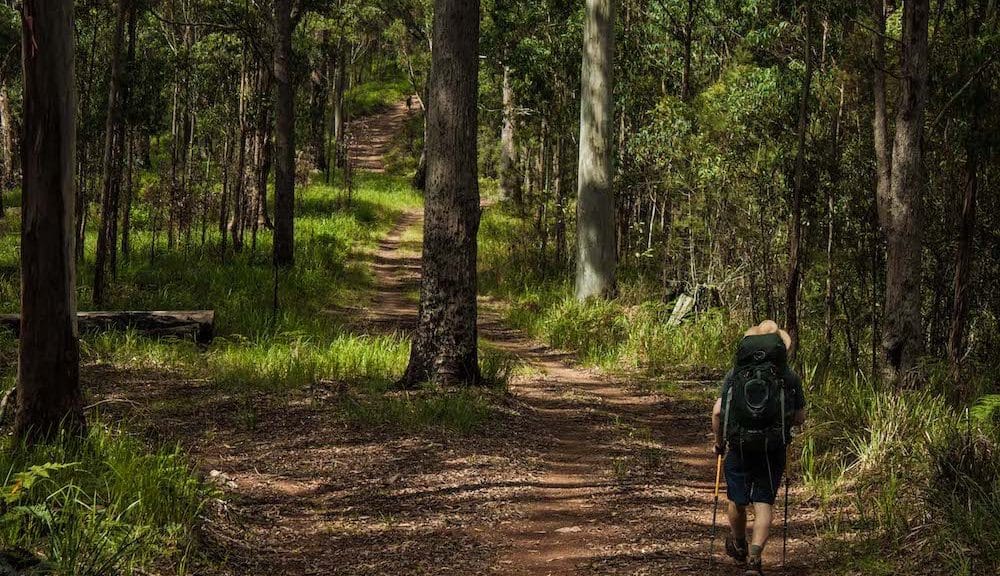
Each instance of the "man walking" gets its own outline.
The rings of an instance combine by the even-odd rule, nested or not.
[[[727,554],[746,566],[746,576],[763,576],[761,556],[769,535],[774,503],[785,467],[787,446],[792,425],[802,425],[805,419],[805,403],[801,380],[788,366],[787,357],[791,339],[774,321],[766,320],[746,332],[738,347],[734,366],[726,375],[713,410],[712,420],[716,454],[725,456],[724,468],[729,502],[727,514],[731,530],[725,544]],[[747,538],[747,509],[751,505],[754,511],[753,533],[748,547]]]

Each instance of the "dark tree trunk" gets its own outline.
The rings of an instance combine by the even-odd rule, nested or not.
[[[951,375],[958,398],[967,399],[969,390],[963,385],[962,366],[966,341],[966,332],[971,296],[971,276],[975,245],[975,231],[977,223],[977,208],[980,164],[983,145],[982,122],[983,111],[989,99],[988,88],[976,71],[974,77],[969,114],[969,131],[966,141],[965,185],[961,206],[958,235],[958,243],[953,283],[953,303],[948,341],[948,352],[951,368]],[[969,38],[974,38],[979,35],[980,21],[978,14],[966,14]]]
[[[129,0],[119,0],[111,53],[109,92],[105,128],[105,140],[102,181],[102,209],[95,264],[93,290],[93,303],[99,306],[104,303],[108,271],[108,263],[114,259],[110,254],[118,242],[116,234],[123,159],[125,130],[122,115],[122,51],[126,23],[129,19],[131,4]]]
[[[903,4],[903,24],[900,99],[895,122],[890,188],[882,226],[887,236],[886,279],[882,350],[885,374],[889,382],[899,385],[909,384],[921,346],[921,197],[925,185],[922,172],[922,138],[925,106],[927,97],[929,0],[911,0]]]
[[[681,100],[686,102],[690,99],[692,91],[691,88],[693,35],[694,29],[694,25],[698,9],[701,7],[693,0],[687,0],[687,12],[684,24],[684,29],[682,34],[683,46],[683,67],[681,87]]]
[[[322,172],[327,169],[326,146],[325,140],[326,128],[326,106],[328,99],[328,76],[327,72],[329,59],[328,55],[329,49],[328,31],[324,30],[320,32],[320,57],[313,67],[310,77],[311,84],[310,115],[310,142],[313,159],[316,169]]]
[[[401,384],[410,387],[429,381],[445,384],[478,385],[481,381],[477,351],[477,235],[480,217],[480,202],[477,172],[477,125],[479,0],[435,0],[432,61],[427,116],[427,171],[421,293],[417,324],[408,365]]]
[[[75,202],[73,178],[76,132],[75,111],[73,4],[70,0],[24,0],[22,7],[22,51],[24,82],[24,141],[34,143],[22,149],[21,312],[22,317],[17,389],[18,405],[14,428],[15,437],[31,442],[48,437],[61,428],[76,430],[83,429],[82,391],[79,380],[79,346],[76,320],[74,206]]]
[[[885,223],[888,219],[888,203],[892,168],[891,145],[889,138],[885,69],[887,64],[885,50],[886,18],[886,0],[872,0],[872,11],[875,30],[873,37],[873,98],[874,106],[873,129],[877,174],[876,202],[880,222]]]
[[[273,229],[273,224],[268,214],[267,207],[267,188],[272,162],[272,125],[270,111],[272,76],[267,66],[261,66],[259,78],[259,101],[255,141],[255,154],[254,161],[256,169],[255,196],[251,203],[253,207],[248,216],[248,223],[252,228],[255,240],[259,225],[269,229]]]
[[[344,127],[345,123],[343,105],[348,59],[345,39],[342,35],[338,40],[336,69],[334,79],[333,111],[334,115],[334,152],[336,166],[342,168],[346,160],[346,150],[344,144]]]
[[[613,3],[609,0],[587,0],[585,10],[582,66],[581,73],[581,104],[578,179],[576,297],[581,300],[592,296],[607,297],[615,293],[616,244],[615,205],[612,187],[612,163],[611,158],[613,106],[612,98],[614,39],[614,18]]]
[[[126,184],[125,197],[125,203],[122,213],[121,240],[121,250],[123,261],[127,263],[130,257],[130,239],[131,213],[134,195],[135,131],[131,127],[132,122],[130,109],[131,103],[131,84],[127,81],[122,89],[123,105],[122,113],[125,117],[123,132],[125,139]],[[136,50],[137,10],[130,0],[130,4],[128,28],[128,43],[126,68],[128,77],[131,78],[136,69]],[[116,270],[115,262],[112,262],[112,271]]]
[[[795,359],[799,343],[798,301],[801,278],[802,207],[803,189],[805,182],[805,170],[806,140],[809,118],[809,102],[813,68],[812,61],[812,6],[808,1],[805,5],[805,44],[804,49],[805,69],[800,97],[797,140],[798,148],[796,157],[789,238],[788,272],[786,290],[786,329],[791,339],[790,358]]]
[[[294,196],[295,174],[295,136],[294,89],[291,80],[291,39],[293,26],[291,16],[291,0],[276,0],[274,4],[276,31],[274,58],[274,80],[276,87],[275,126],[275,178],[274,253],[274,265],[285,267],[290,266],[294,263]]]
[[[840,185],[842,175],[841,166],[841,125],[844,108],[844,84],[840,85],[839,102],[832,135],[832,156],[829,169],[830,181],[827,185],[826,202],[827,237],[826,242],[826,259],[825,312],[824,317],[825,329],[823,366],[829,365],[834,342],[834,324],[835,302],[833,254],[835,225],[835,197],[834,192]]]

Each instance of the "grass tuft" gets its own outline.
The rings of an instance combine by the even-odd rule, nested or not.
[[[202,505],[213,492],[197,478],[178,449],[153,451],[120,429],[107,427],[99,421],[92,421],[87,435],[83,438],[61,437],[50,443],[30,447],[12,446],[8,437],[0,448],[0,472],[5,474],[1,494],[5,513],[0,518],[0,546],[6,549],[21,549],[38,553],[56,574],[103,576],[109,574],[134,573],[155,563],[182,566],[187,562]]]

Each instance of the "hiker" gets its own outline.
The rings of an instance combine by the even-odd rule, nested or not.
[[[731,530],[724,541],[727,554],[746,567],[745,576],[763,576],[761,555],[768,539],[774,504],[786,464],[786,450],[792,426],[805,422],[805,403],[801,380],[788,366],[787,355],[792,342],[789,335],[770,319],[748,330],[740,342],[736,354],[735,365],[726,375],[713,409],[712,420],[716,454],[725,457],[724,468],[728,502],[727,514]],[[754,527],[749,547],[747,539],[747,506],[752,506],[754,511]]]
[[[406,106],[409,112],[410,110],[411,112],[413,101],[413,97],[412,95],[408,95],[406,99]]]

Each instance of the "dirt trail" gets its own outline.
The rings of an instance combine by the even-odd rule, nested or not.
[[[534,454],[535,478],[513,503],[514,517],[488,533],[494,547],[503,551],[494,567],[502,574],[523,575],[706,573],[710,567],[707,553],[710,533],[712,493],[715,468],[706,423],[714,380],[688,382],[668,397],[577,366],[572,355],[546,347],[503,325],[496,303],[480,299],[480,336],[491,344],[521,358],[531,369],[513,384],[512,393],[533,415],[529,434],[544,440]],[[408,214],[385,240],[376,254],[374,270],[378,286],[370,319],[379,326],[409,329],[415,316],[415,302],[405,295],[413,295],[419,282],[417,244],[404,242],[407,228],[418,225],[419,213]],[[772,570],[768,573],[805,574],[806,566],[797,559],[808,544],[797,539],[808,531],[805,516],[795,513],[787,570]],[[772,567],[780,563],[780,527],[766,557]],[[734,574],[737,570],[721,553],[717,555],[716,574]],[[721,527],[716,552],[721,552]]]
[[[242,574],[388,576],[405,574],[462,575],[550,575],[737,574],[737,569],[719,553],[715,572],[709,572],[707,555],[714,465],[705,425],[713,384],[675,384],[666,395],[576,366],[572,355],[545,347],[504,325],[495,302],[481,299],[481,337],[524,360],[529,369],[515,381],[484,432],[466,437],[444,432],[413,433],[384,426],[350,425],[341,414],[355,404],[349,387],[334,383],[278,393],[235,394],[207,381],[161,370],[119,371],[90,366],[84,376],[97,397],[121,400],[106,404],[108,411],[133,419],[154,442],[180,443],[205,475],[218,483],[225,497],[207,507],[203,539],[209,559],[196,573],[217,576]],[[405,214],[373,254],[366,255],[377,282],[373,296],[365,307],[344,309],[360,333],[407,332],[414,326],[420,261],[419,212]],[[792,540],[787,574],[804,574],[810,543]],[[398,129],[405,115],[404,103],[371,124]],[[792,534],[800,538],[811,532],[807,514],[795,510]],[[781,547],[775,544],[767,556],[773,566]]]
[[[346,128],[346,134],[350,164],[353,169],[377,172],[385,172],[384,157],[389,151],[393,140],[400,132],[406,119],[420,109],[419,96],[413,95],[409,109],[404,101],[398,102],[383,112],[349,121]]]

